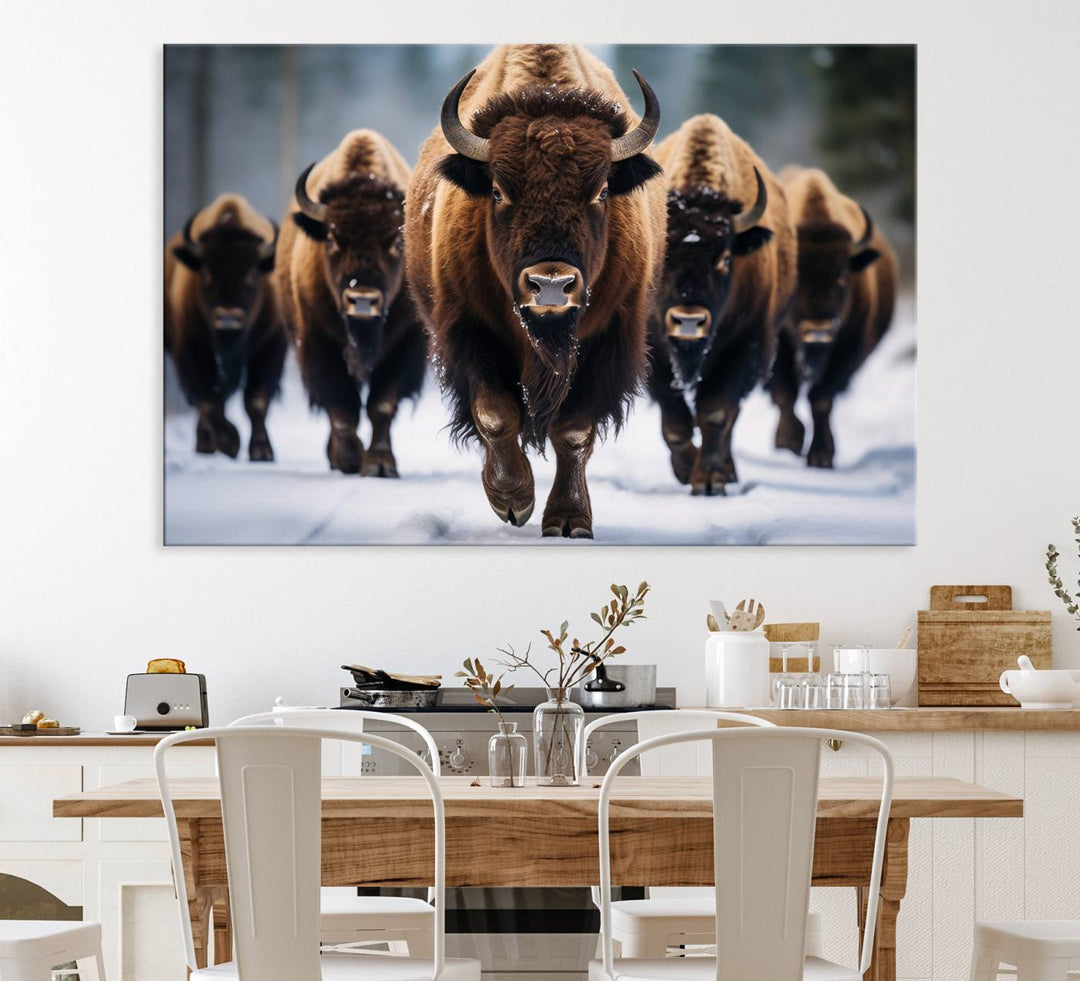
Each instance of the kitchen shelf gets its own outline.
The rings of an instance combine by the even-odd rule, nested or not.
[[[1080,708],[1045,710],[1027,710],[1016,707],[941,707],[895,708],[887,710],[852,709],[848,710],[794,710],[730,708],[726,707],[714,710],[739,712],[767,720],[779,725],[806,726],[864,732],[907,731],[913,732],[960,731],[1080,731]]]

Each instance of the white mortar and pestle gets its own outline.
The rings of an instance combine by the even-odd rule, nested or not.
[[[1008,670],[1002,673],[999,682],[1002,691],[1010,695],[1019,702],[1022,709],[1055,709],[1080,707],[1080,670],[1057,669],[1037,670],[1027,655],[1021,655],[1018,659],[1019,670]]]

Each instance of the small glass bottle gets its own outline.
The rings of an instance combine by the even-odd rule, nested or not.
[[[528,742],[525,736],[518,733],[518,723],[498,722],[499,731],[490,737],[488,748],[490,783],[494,788],[524,787],[526,774],[528,751]]]
[[[534,708],[534,753],[537,782],[538,786],[576,786],[580,783],[578,748],[584,724],[584,712],[582,706],[571,700],[567,688],[553,688],[548,690],[549,700]]]

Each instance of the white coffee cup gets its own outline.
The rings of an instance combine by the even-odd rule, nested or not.
[[[119,732],[133,732],[136,728],[138,720],[136,716],[130,715],[118,715],[114,717],[114,731]]]

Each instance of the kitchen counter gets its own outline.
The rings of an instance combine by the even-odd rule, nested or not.
[[[860,732],[912,732],[1007,731],[1016,732],[1043,731],[1080,732],[1080,708],[1049,710],[1027,710],[1009,707],[974,708],[970,707],[921,707],[884,710],[797,710],[718,708],[713,710],[737,712],[767,720],[779,725],[808,726]]]
[[[99,731],[85,731],[73,736],[12,736],[8,735],[0,736],[0,747],[45,747],[50,746],[83,747],[154,747],[167,733],[141,733],[117,735]],[[207,746],[211,745],[210,740],[193,744]]]

